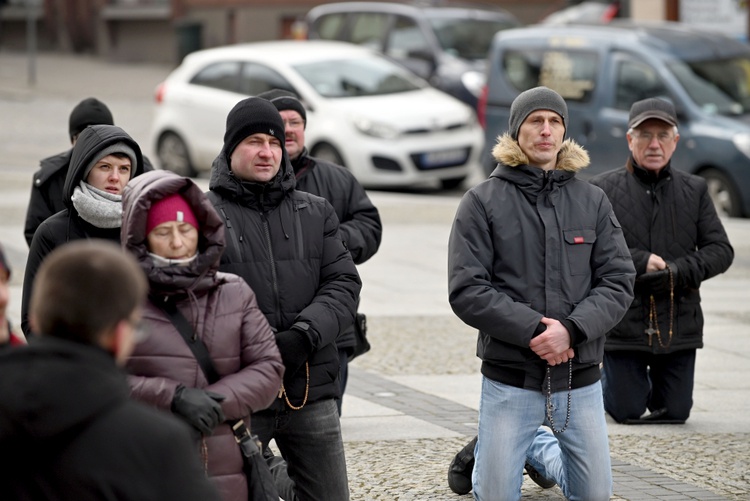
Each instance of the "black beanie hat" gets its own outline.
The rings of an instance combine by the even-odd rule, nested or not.
[[[69,118],[69,134],[72,142],[73,137],[82,132],[88,125],[97,125],[101,124],[108,125],[114,125],[113,117],[110,111],[106,105],[95,98],[86,98],[73,108]]]
[[[549,110],[555,112],[562,118],[565,129],[565,133],[567,133],[568,110],[567,105],[563,98],[556,92],[544,86],[540,86],[525,91],[518,95],[512,103],[510,108],[509,127],[509,131],[512,139],[517,140],[520,127],[527,117],[533,112],[539,110]]]
[[[283,148],[285,141],[285,128],[284,123],[276,107],[268,100],[257,97],[249,97],[237,103],[227,115],[226,128],[224,139],[224,148],[227,159],[231,158],[231,154],[239,143],[249,136],[258,133],[263,133],[276,137],[280,142]]]
[[[269,101],[275,106],[278,111],[292,110],[299,113],[306,125],[306,110],[296,94],[289,91],[278,89],[273,89],[257,95],[259,97]]]

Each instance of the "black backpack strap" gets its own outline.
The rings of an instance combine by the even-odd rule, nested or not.
[[[197,335],[187,319],[177,308],[174,302],[167,300],[160,301],[155,299],[153,303],[165,312],[175,327],[179,332],[197,360],[207,379],[210,384],[218,381],[220,377],[211,359],[206,346],[203,342]]]

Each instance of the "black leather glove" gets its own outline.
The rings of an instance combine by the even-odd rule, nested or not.
[[[293,329],[276,333],[276,340],[285,368],[285,377],[294,375],[302,366],[309,357],[312,348],[306,334]]]
[[[191,425],[195,428],[204,436],[210,435],[217,426],[226,420],[220,404],[226,397],[217,393],[196,388],[190,388],[180,385],[176,391],[171,406],[174,413],[179,415]]]
[[[669,271],[665,269],[653,272],[649,272],[639,276],[637,282],[644,288],[645,292],[649,292],[653,294],[658,295],[668,292],[670,284],[669,279]]]

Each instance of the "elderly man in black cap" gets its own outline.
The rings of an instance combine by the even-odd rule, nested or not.
[[[472,450],[463,450],[454,460],[448,474],[452,490],[473,488],[475,500],[520,499],[524,466],[534,481],[546,488],[557,483],[567,498],[586,501],[609,500],[613,488],[599,365],[602,359],[605,333],[620,321],[631,301],[635,273],[620,226],[603,191],[575,177],[589,163],[588,154],[570,139],[565,139],[568,118],[567,105],[560,95],[544,86],[522,92],[511,104],[509,130],[492,150],[498,165],[488,179],[468,191],[460,202],[449,239],[449,301],[458,318],[479,331],[477,349],[483,378],[479,411],[478,436]]]
[[[657,97],[635,102],[631,107],[627,140],[631,154],[624,167],[595,177],[591,182],[603,189],[608,196],[621,223],[637,274],[634,300],[624,319],[607,334],[603,370],[604,406],[612,418],[621,423],[683,423],[688,419],[692,405],[696,349],[703,346],[703,317],[700,304],[699,288],[702,282],[728,269],[733,259],[733,249],[709,195],[705,180],[672,167],[671,159],[679,140],[677,115],[671,102]]]
[[[263,98],[251,97],[239,102],[228,114],[223,148],[212,166],[208,197],[225,222],[227,247],[221,259],[220,270],[242,276],[256,293],[259,306],[273,329],[285,369],[283,384],[276,400],[269,409],[252,414],[252,429],[266,447],[272,438],[287,461],[289,475],[299,499],[347,501],[349,496],[345,457],[336,400],[340,394],[338,379],[339,360],[336,340],[353,321],[361,282],[350,253],[342,241],[338,219],[331,204],[323,198],[295,189],[296,181],[285,146],[284,122],[273,104]]]

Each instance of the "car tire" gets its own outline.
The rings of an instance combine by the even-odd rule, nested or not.
[[[328,143],[321,143],[316,145],[315,145],[311,151],[311,156],[336,164],[345,168],[346,166],[341,155],[336,148]]]
[[[441,186],[443,190],[451,190],[460,187],[465,180],[467,176],[460,176],[462,177],[449,178],[441,180]]]
[[[193,177],[197,174],[191,163],[187,147],[182,138],[173,132],[168,132],[162,135],[158,143],[157,152],[157,156],[162,169],[171,171],[181,176],[188,177]]]
[[[741,201],[738,193],[733,183],[729,177],[721,171],[716,169],[708,169],[700,172],[700,176],[706,180],[708,188],[708,193],[712,200],[720,217],[738,217],[742,215]]]

